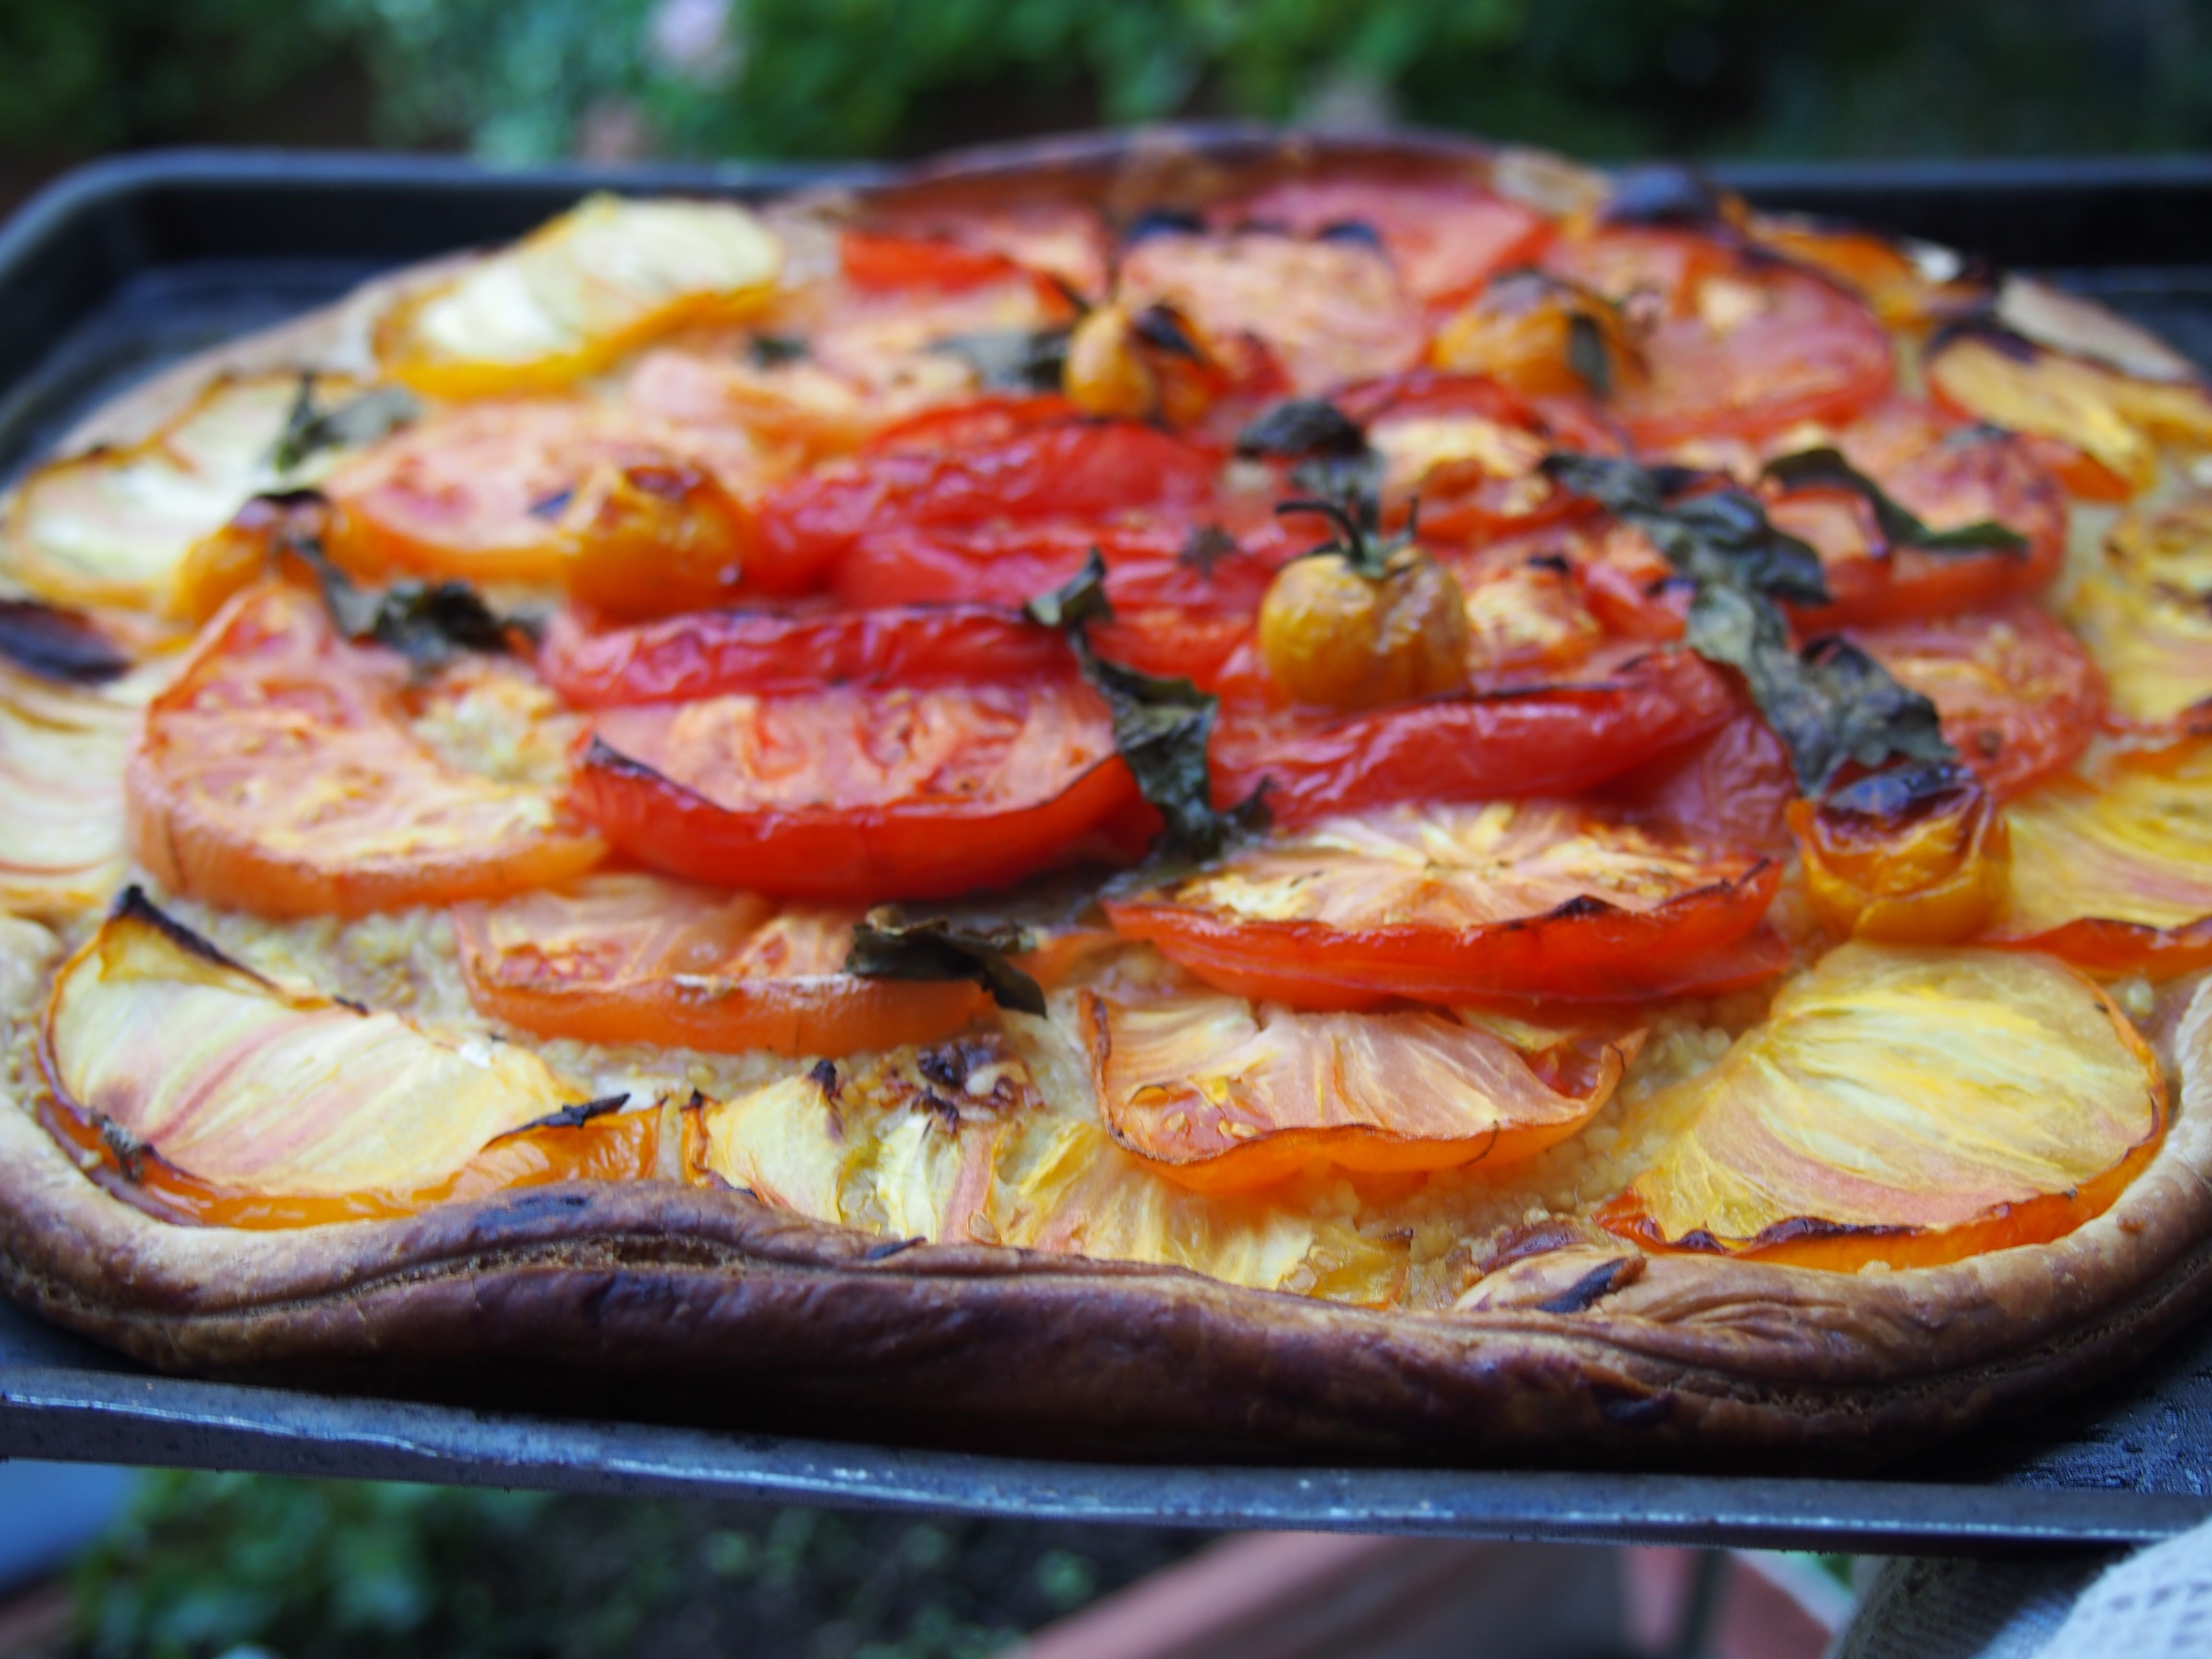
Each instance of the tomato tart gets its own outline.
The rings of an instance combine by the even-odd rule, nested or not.
[[[2194,366],[2115,315],[1940,248],[1753,208],[1679,168],[1598,174],[1542,155],[1452,143],[1162,135],[927,166],[885,185],[761,200],[588,198],[517,243],[392,274],[326,310],[179,365],[105,406],[0,502],[0,1280],[19,1302],[162,1368],[980,1445],[1102,1454],[1654,1462],[1775,1453],[1887,1455],[2110,1374],[2198,1310],[2212,1276],[2212,393]]]

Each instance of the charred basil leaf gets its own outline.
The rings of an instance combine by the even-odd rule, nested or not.
[[[307,563],[317,577],[327,610],[341,632],[356,642],[373,641],[401,653],[418,672],[436,670],[466,652],[503,655],[513,649],[515,633],[533,634],[532,623],[494,612],[474,589],[460,580],[426,584],[410,580],[398,582],[380,593],[361,589],[314,545],[297,541],[288,549]]]
[[[1738,489],[1708,489],[1699,476],[1675,468],[1649,469],[1604,458],[1560,453],[1546,459],[1545,471],[1565,487],[1597,501],[1646,534],[1669,561],[1697,586],[1686,623],[1686,643],[1700,656],[1741,672],[1763,716],[1790,749],[1801,786],[1815,795],[1826,790],[1848,762],[1871,770],[1896,760],[1935,762],[1954,759],[1932,702],[1898,684],[1878,662],[1841,638],[1817,639],[1801,652],[1792,647],[1788,622],[1778,601],[1820,604],[1829,599],[1816,552],[1802,541],[1772,527],[1757,500]]]
[[[1001,1006],[1038,1016],[1047,1012],[1044,996],[1036,981],[1012,964],[1009,957],[1031,948],[1027,932],[1012,927],[976,931],[960,927],[943,917],[911,921],[896,907],[878,907],[856,925],[843,971],[860,977],[911,981],[972,981],[980,985]]]
[[[1943,531],[1936,531],[1887,494],[1876,482],[1854,467],[1838,448],[1822,446],[1775,458],[1765,465],[1763,474],[1788,488],[1830,487],[1849,489],[1868,501],[1881,532],[1890,547],[1908,546],[1937,553],[1978,553],[1997,551],[2024,557],[2028,550],[2027,538],[2002,524],[1986,520]]]
[[[270,457],[278,471],[289,471],[322,449],[358,447],[416,421],[423,411],[420,400],[401,386],[376,386],[325,410],[316,402],[313,374],[305,374]]]
[[[1204,367],[1208,362],[1208,356],[1194,335],[1190,324],[1173,306],[1158,302],[1142,308],[1131,319],[1131,330],[1137,338],[1161,352]]]
[[[762,333],[752,336],[746,343],[746,353],[749,360],[755,368],[770,369],[805,359],[810,356],[810,344],[802,336]]]
[[[1177,555],[1177,562],[1210,580],[1216,566],[1224,560],[1236,556],[1240,550],[1236,538],[1217,524],[1194,527]]]
[[[126,673],[131,666],[131,658],[103,634],[88,616],[27,599],[0,599],[0,656],[35,677],[60,683],[86,685],[106,684]]]
[[[1060,587],[1030,601],[1024,610],[1030,619],[1066,634],[1085,677],[1108,703],[1118,752],[1129,767],[1142,794],[1166,822],[1151,853],[1154,860],[1201,861],[1214,858],[1234,839],[1265,828],[1268,817],[1259,791],[1225,813],[1212,805],[1208,745],[1219,702],[1187,680],[1152,676],[1100,658],[1089,644],[1087,625],[1113,617],[1103,586],[1106,570],[1102,554],[1094,547],[1082,570]]]
[[[1182,210],[1154,208],[1138,213],[1123,226],[1120,240],[1125,247],[1157,235],[1203,234],[1203,220],[1195,213]]]
[[[1692,494],[1706,482],[1702,475],[1676,467],[1648,468],[1613,458],[1565,453],[1547,457],[1541,470],[1564,487],[1609,509],[1616,517],[1644,532],[1677,568],[1697,582],[1723,582],[1795,604],[1824,604],[1830,599],[1818,553],[1804,541],[1771,526],[1758,501],[1740,489],[1724,488]]]
[[[1678,165],[1661,163],[1635,167],[1620,173],[1612,193],[1599,211],[1600,222],[1615,225],[1661,226],[1694,228],[1725,224],[1727,196],[1713,181],[1696,171]]]
[[[1602,329],[1596,318],[1578,310],[1568,317],[1567,365],[1593,397],[1601,401],[1609,398],[1613,389],[1613,370]]]
[[[966,361],[986,386],[1011,390],[1056,391],[1061,385],[1071,331],[1063,328],[1036,331],[992,331],[945,337],[932,343],[928,349]]]
[[[1274,404],[1244,428],[1235,442],[1239,456],[1304,459],[1322,456],[1352,458],[1365,456],[1369,448],[1364,430],[1331,403],[1322,398],[1292,398]]]
[[[631,1097],[626,1092],[565,1105],[550,1113],[530,1121],[511,1133],[519,1134],[538,1129],[579,1127],[596,1118],[619,1111]]]

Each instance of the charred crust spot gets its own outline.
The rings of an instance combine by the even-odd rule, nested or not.
[[[1478,1264],[1480,1273],[1486,1276],[1517,1261],[1589,1243],[1589,1230],[1571,1222],[1552,1219],[1517,1224],[1499,1234]]]
[[[1153,208],[1139,212],[1122,227],[1120,240],[1123,247],[1131,246],[1152,237],[1162,235],[1189,235],[1203,234],[1204,222],[1197,214],[1183,210]]]
[[[1725,226],[1724,196],[1717,185],[1700,173],[1679,165],[1657,164],[1632,168],[1622,173],[1597,217],[1607,225],[1661,226],[1690,228],[1711,228]]]
[[[66,684],[94,685],[113,680],[129,671],[131,659],[103,635],[91,619],[81,613],[27,599],[0,599],[0,656],[34,677]]]
[[[210,963],[242,975],[264,986],[276,988],[265,976],[228,955],[216,945],[155,905],[139,885],[131,883],[118,896],[110,912],[110,922],[134,921],[153,927],[178,948]]]
[[[957,1134],[961,1126],[960,1112],[957,1104],[932,1091],[927,1090],[921,1091],[914,1103],[916,1109],[928,1112],[947,1133]]]
[[[1641,1279],[1644,1263],[1641,1256],[1625,1256],[1601,1263],[1588,1271],[1566,1289],[1537,1304],[1539,1311],[1559,1315],[1581,1314],[1605,1297]]]
[[[135,1185],[143,1182],[146,1158],[153,1150],[148,1142],[107,1115],[94,1111],[90,1117],[94,1126],[125,1178]]]
[[[574,499],[574,489],[564,488],[529,503],[526,511],[533,517],[547,520],[558,519]]]
[[[841,1100],[842,1084],[835,1062],[826,1058],[816,1062],[807,1075],[821,1091],[826,1101],[834,1105]]]
[[[1316,233],[1316,240],[1364,246],[1387,256],[1388,250],[1382,236],[1374,226],[1362,220],[1347,219],[1329,222]]]
[[[915,1069],[928,1081],[949,1091],[966,1091],[974,1074],[999,1062],[1003,1057],[997,1045],[988,1042],[958,1039],[922,1051],[915,1059]]]
[[[624,1092],[567,1105],[527,1123],[514,1133],[521,1133],[541,1129],[577,1128],[596,1118],[618,1111],[629,1102],[629,1095]]]
[[[1615,914],[1619,908],[1607,902],[1588,894],[1577,894],[1562,902],[1546,914],[1542,920],[1553,921],[1588,919]]]
[[[1193,337],[1185,322],[1174,308],[1163,303],[1146,307],[1132,319],[1132,329],[1139,340],[1164,352],[1200,365],[1206,362],[1205,355]]]
[[[1526,562],[1527,567],[1532,569],[1541,570],[1563,577],[1571,574],[1571,564],[1564,556],[1557,552],[1547,552],[1532,555]]]
[[[1673,1399],[1669,1395],[1639,1390],[1614,1383],[1598,1382],[1591,1385],[1591,1395],[1602,1417],[1610,1424],[1638,1430],[1647,1429],[1665,1421],[1673,1413]]]
[[[367,1017],[370,1012],[368,1006],[354,999],[333,994],[331,1000],[336,1004],[362,1016]]]
[[[879,1262],[902,1253],[924,1243],[921,1237],[910,1237],[902,1239],[885,1241],[871,1246],[863,1252],[860,1259],[866,1262]]]

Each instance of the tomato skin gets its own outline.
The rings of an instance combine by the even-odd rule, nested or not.
[[[1242,612],[1248,619],[1263,598],[1279,562],[1295,550],[1282,536],[1239,538],[1236,550],[1202,570],[1183,555],[1202,526],[1194,514],[1132,514],[1102,521],[1064,517],[945,526],[893,524],[865,531],[832,572],[831,588],[844,603],[855,606],[920,605],[975,602],[1016,608],[1073,578],[1095,547],[1107,564],[1106,592],[1118,612],[1147,606]]]
[[[877,293],[921,289],[955,292],[996,283],[1013,276],[1044,281],[1002,252],[968,246],[951,240],[848,230],[840,241],[840,262],[844,280],[857,289]]]
[[[1896,371],[1888,332],[1863,301],[1820,276],[1777,263],[1754,261],[1705,237],[1668,230],[1612,229],[1555,241],[1544,256],[1544,267],[1621,301],[1639,290],[1656,289],[1664,307],[1639,341],[1645,373],[1618,388],[1608,410],[1640,447],[1662,449],[1698,436],[1765,436],[1805,422],[1842,423],[1891,392]]]
[[[1358,1009],[1400,997],[1449,1005],[1504,998],[1607,1001],[1729,989],[1771,976],[1788,964],[1788,948],[1771,933],[1752,939],[1779,884],[1780,864],[1760,859],[1732,879],[1724,878],[1649,912],[1634,912],[1601,902],[1571,901],[1544,915],[1463,929],[1408,923],[1351,930],[1316,922],[1249,920],[1172,902],[1106,902],[1116,931],[1146,941],[1210,984],[1246,998],[1315,1009]]]
[[[1580,793],[1629,771],[1656,755],[1721,726],[1735,710],[1735,694],[1720,672],[1686,652],[1664,652],[1632,660],[1603,680],[1434,700],[1348,717],[1224,703],[1212,749],[1215,800],[1226,807],[1265,783],[1269,810],[1285,826],[1397,801],[1512,799]]]
[[[1907,686],[1932,698],[1942,715],[1944,735],[2000,802],[2014,799],[2073,764],[2086,749],[2103,720],[2106,705],[2105,684],[2092,658],[2069,630],[2030,602],[2015,602],[1990,611],[1850,630],[1849,636]]]
[[[1029,429],[1001,442],[945,452],[884,451],[838,462],[777,487],[759,504],[758,519],[764,554],[778,576],[774,592],[795,592],[818,578],[871,531],[889,525],[922,529],[967,526],[1001,517],[1018,520],[1059,515],[1103,518],[1134,507],[1194,505],[1212,489],[1220,463],[1213,449],[1127,422],[1085,423]]]
[[[811,609],[705,611],[640,625],[596,629],[572,610],[557,613],[548,628],[538,664],[542,676],[571,708],[598,708],[630,703],[683,702],[738,692],[792,692],[838,684],[921,684],[949,680],[1013,681],[1068,672],[1073,664],[1060,636],[1001,610],[977,605],[865,611]]]
[[[806,696],[635,706],[604,712],[571,786],[577,810],[616,846],[649,866],[690,878],[769,895],[860,902],[941,896],[1011,883],[1036,871],[1103,850],[1090,832],[1142,804],[1132,774],[1115,751],[1105,707],[1085,686],[1060,680],[1025,685],[948,687],[920,692],[842,688]]]
[[[896,422],[873,434],[863,448],[864,453],[948,451],[1003,442],[1042,428],[1080,422],[1084,412],[1071,400],[1055,392],[1022,396],[992,395],[922,411]]]

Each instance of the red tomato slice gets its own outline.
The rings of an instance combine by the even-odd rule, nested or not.
[[[1960,611],[2039,590],[2055,574],[2063,554],[2067,524],[2066,501],[2054,480],[2021,441],[1988,429],[1965,428],[1923,405],[1896,399],[1836,432],[1834,442],[1853,465],[1935,530],[1992,520],[2028,538],[2027,553],[1942,553],[1884,546],[1868,505],[1856,495],[1824,489],[1769,495],[1768,513],[1775,525],[1806,539],[1820,553],[1833,604],[1792,611],[1802,629],[1813,633],[1855,623],[1884,623]]]
[[[763,545],[780,570],[818,576],[867,534],[899,527],[934,530],[1000,520],[1031,520],[1062,515],[1098,519],[1131,509],[1197,504],[1212,490],[1220,465],[1216,451],[1146,428],[1125,422],[1085,422],[1031,429],[1004,441],[953,451],[885,451],[836,462],[779,486],[760,504],[759,522]]]
[[[512,893],[578,876],[598,862],[605,848],[544,791],[463,773],[438,761],[404,726],[398,700],[407,667],[394,653],[351,647],[336,638],[319,600],[295,589],[271,585],[246,591],[216,619],[179,678],[148,707],[144,733],[126,775],[131,851],[169,890],[268,916],[344,915]]]
[[[1782,856],[1792,844],[1786,814],[1800,792],[1794,764],[1786,747],[1760,715],[1746,706],[1715,732],[1605,785],[1602,797],[1644,822],[1712,844]]]
[[[869,452],[952,450],[1003,442],[1039,428],[1082,422],[1084,413],[1073,402],[1057,393],[1025,396],[994,396],[964,400],[907,416],[875,433],[866,447]]]
[[[1286,827],[1399,801],[1465,801],[1570,794],[1590,788],[1723,725],[1736,710],[1735,695],[1722,673],[1688,653],[1672,651],[1635,659],[1602,679],[1431,700],[1350,715],[1224,703],[1211,749],[1217,803],[1239,801],[1264,782],[1275,822]]]
[[[1942,715],[1944,735],[1999,799],[2009,799],[2073,764],[2087,745],[2102,718],[2106,702],[2103,682],[2087,653],[2064,628],[2031,604],[2017,603],[1993,611],[1853,631],[1849,635],[1905,684],[1934,700]]]
[[[1362,170],[1287,179],[1217,209],[1210,217],[1224,228],[1242,224],[1279,225],[1303,238],[1353,227],[1375,232],[1407,293],[1430,306],[1446,305],[1470,293],[1497,271],[1532,262],[1553,234],[1549,221],[1528,206],[1503,198],[1470,179],[1445,177],[1399,177]]]
[[[1003,252],[939,239],[890,235],[860,231],[846,231],[840,244],[841,267],[845,280],[857,289],[878,293],[919,289],[955,293],[1021,276],[1043,281]]]
[[[1757,929],[1780,879],[1778,861],[1642,828],[1613,814],[1569,802],[1409,806],[1322,822],[1304,833],[1269,842],[1144,899],[1106,904],[1116,930],[1148,941],[1209,983],[1239,995],[1311,1008],[1365,1008],[1397,997],[1449,1005],[1504,997],[1610,1001],[1723,988],[1780,971],[1789,955],[1778,937],[1751,954],[1729,951]]]
[[[1094,296],[1105,291],[1110,239],[1101,215],[1089,204],[1064,199],[1018,199],[934,203],[925,200],[871,209],[870,228],[891,234],[937,240],[988,253],[998,253],[1033,271],[1060,278],[1079,293]]]
[[[629,703],[688,701],[732,693],[804,690],[834,684],[912,685],[953,680],[1011,681],[1069,672],[1073,659],[1060,636],[1005,611],[970,604],[934,607],[852,611],[821,608],[700,612],[638,626],[595,629],[572,611],[557,613],[547,630],[538,665],[547,683],[572,707],[594,708]]]
[[[1641,447],[1663,448],[1699,436],[1760,436],[1808,422],[1840,423],[1891,392],[1895,373],[1888,332],[1863,301],[1819,276],[1768,259],[1758,260],[1686,232],[1614,228],[1555,242],[1543,258],[1545,267],[1626,305],[1650,304],[1654,313],[1638,336],[1644,371],[1615,389],[1607,410]]]
[[[1594,511],[1590,503],[1554,483],[1537,469],[1544,458],[1557,450],[1618,455],[1623,449],[1619,435],[1591,410],[1568,398],[1527,398],[1488,377],[1419,370],[1348,389],[1334,400],[1349,417],[1361,424],[1385,465],[1384,496],[1393,520],[1401,520],[1409,503],[1416,500],[1424,538],[1443,540],[1489,538]]]
[[[608,1044],[640,1042],[730,1053],[763,1049],[784,1055],[833,1057],[947,1037],[987,1010],[989,1000],[975,984],[865,980],[842,973],[858,910],[782,906],[756,895],[720,892],[635,874],[616,874],[494,905],[464,905],[453,913],[461,963],[471,1000],[485,1016],[538,1034]]]
[[[1058,679],[1010,685],[879,690],[846,688],[779,697],[728,696],[688,703],[639,705],[603,712],[574,782],[579,808],[613,843],[647,865],[684,877],[772,895],[849,902],[939,896],[1014,882],[1037,870],[1097,852],[1085,834],[1139,804],[1133,779],[1116,752],[1105,705],[1079,682]]]

